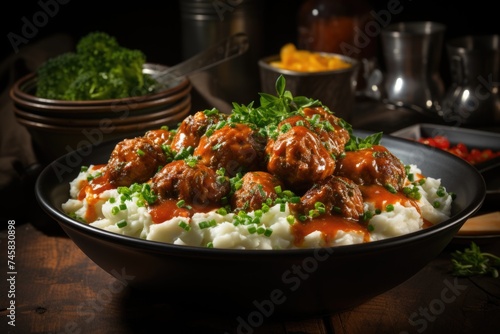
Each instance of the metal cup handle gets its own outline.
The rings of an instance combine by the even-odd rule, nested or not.
[[[454,82],[458,84],[462,84],[464,82],[465,78],[465,72],[464,74],[465,68],[464,62],[461,56],[453,55],[450,61],[451,77]]]

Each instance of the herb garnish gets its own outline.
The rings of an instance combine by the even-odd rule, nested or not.
[[[452,275],[459,276],[490,275],[496,278],[499,276],[499,272],[496,267],[500,268],[500,257],[490,253],[482,252],[479,246],[473,242],[471,242],[470,248],[466,248],[463,252],[458,250],[451,254],[452,258]]]
[[[276,81],[275,87],[277,96],[265,93],[259,93],[260,99],[260,106],[255,107],[252,102],[247,105],[233,103],[233,109],[228,122],[235,123],[241,123],[258,126],[258,128],[267,129],[265,135],[272,137],[276,135],[275,128],[279,122],[291,116],[298,114],[299,111],[307,107],[322,106],[322,103],[318,100],[313,99],[301,96],[293,96],[291,92],[286,89],[286,80],[281,74]]]
[[[345,148],[346,151],[354,151],[358,150],[371,148],[372,146],[377,145],[380,143],[383,133],[379,132],[369,135],[363,139],[355,136],[351,133],[350,140],[346,143]]]

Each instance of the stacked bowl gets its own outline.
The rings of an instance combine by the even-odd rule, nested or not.
[[[181,77],[169,82],[165,89],[148,95],[118,99],[83,101],[70,101],[46,99],[35,96],[37,80],[36,73],[31,73],[16,81],[10,91],[10,96],[13,102],[14,113],[18,122],[26,127],[32,137],[35,150],[43,162],[49,162],[69,152],[79,149],[83,146],[94,146],[106,141],[143,135],[147,130],[157,129],[163,126],[174,127],[188,115],[191,109],[191,83],[187,77]],[[155,76],[168,67],[162,65],[146,63],[144,67],[144,72]]]

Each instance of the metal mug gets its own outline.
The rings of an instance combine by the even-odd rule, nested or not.
[[[381,98],[391,103],[399,105],[416,106],[436,111],[440,109],[440,103],[445,91],[444,84],[439,72],[444,34],[446,26],[438,22],[424,21],[404,22],[390,24],[381,31],[381,39],[382,49],[385,66],[381,85]]]
[[[263,31],[260,19],[262,2],[257,0],[244,0],[224,2],[209,0],[178,0],[180,5],[181,19],[182,47],[183,58],[187,59],[236,33],[243,32],[248,36],[250,46],[248,52],[241,56],[204,72],[208,74],[206,78],[209,82],[202,84],[210,89],[209,95],[225,102],[219,107],[223,108],[230,107],[223,112],[230,112],[231,101],[246,104],[258,98],[259,80],[257,63],[262,53],[263,39]],[[196,78],[191,78],[195,87],[197,83]]]
[[[450,65],[450,71],[452,82],[443,100],[442,107],[442,116],[445,121],[454,123],[458,126],[489,126],[500,123],[500,82],[500,35],[467,35],[448,41],[446,47]]]

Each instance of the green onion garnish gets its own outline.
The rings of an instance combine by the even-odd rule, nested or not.
[[[122,220],[116,223],[116,224],[118,228],[123,228],[123,227],[127,226],[127,224],[126,220]]]
[[[189,224],[188,224],[184,221],[180,221],[178,225],[180,227],[186,231],[189,231],[191,228]]]

